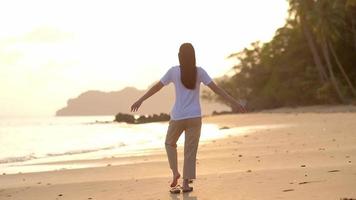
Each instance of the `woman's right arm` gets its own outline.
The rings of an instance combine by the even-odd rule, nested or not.
[[[231,96],[228,94],[221,88],[214,83],[214,81],[211,81],[207,86],[215,93],[219,95],[224,99],[231,105],[234,110],[237,110],[243,113],[247,112],[247,110],[236,100]]]
[[[155,85],[150,88],[146,93],[131,106],[131,112],[133,112],[137,111],[143,102],[150,97],[156,93],[163,87],[165,86],[161,83],[163,82],[158,81]]]

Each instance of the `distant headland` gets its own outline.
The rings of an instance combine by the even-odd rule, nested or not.
[[[115,115],[119,113],[130,113],[130,107],[135,100],[144,94],[146,90],[140,90],[133,87],[128,87],[118,91],[106,92],[93,90],[84,92],[77,97],[69,99],[66,106],[60,109],[56,112],[56,116],[79,116],[102,115]],[[174,103],[174,87],[170,85],[163,89],[146,101],[144,103],[136,114],[143,115],[150,115],[164,113],[168,113],[171,109]],[[202,113],[205,115],[209,115],[215,111],[222,111],[231,110],[227,106],[217,103],[209,102],[203,99],[201,100],[202,108]]]

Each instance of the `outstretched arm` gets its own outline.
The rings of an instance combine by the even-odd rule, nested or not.
[[[150,97],[159,91],[164,85],[159,81],[158,83],[157,83],[153,86],[139,99],[131,106],[131,112],[133,112],[137,111],[143,102]]]
[[[214,83],[214,81],[211,81],[207,86],[214,92],[219,95],[225,100],[232,106],[233,110],[237,110],[243,113],[248,111],[236,100],[231,96],[228,94],[221,88]]]

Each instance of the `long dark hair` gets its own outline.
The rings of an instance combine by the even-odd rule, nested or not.
[[[188,89],[192,89],[191,90],[195,89],[196,82],[197,76],[196,62],[195,53],[194,47],[189,43],[185,43],[180,46],[179,53],[179,59],[181,74],[181,81],[184,86]]]

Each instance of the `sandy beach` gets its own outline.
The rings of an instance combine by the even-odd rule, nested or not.
[[[239,115],[223,115],[203,118],[204,123],[217,123],[223,130],[233,132],[242,127],[258,126],[262,127],[249,133],[238,136],[231,136],[225,139],[215,140],[199,146],[197,166],[197,180],[193,182],[194,191],[187,194],[177,194],[173,195],[169,193],[170,172],[162,140],[162,149],[152,155],[119,158],[115,157],[97,160],[72,161],[61,164],[89,163],[97,163],[98,167],[90,168],[31,173],[5,174],[0,174],[0,199],[27,200],[42,200],[59,199],[72,200],[99,199],[103,200],[140,199],[163,200],[168,199],[179,200],[249,199],[310,199],[314,200],[356,199],[356,118],[355,107],[344,108],[320,112],[324,109],[303,109],[299,112],[293,109],[275,112],[252,113]],[[182,165],[182,147],[179,147],[180,170]],[[279,128],[267,128],[272,125]]]

